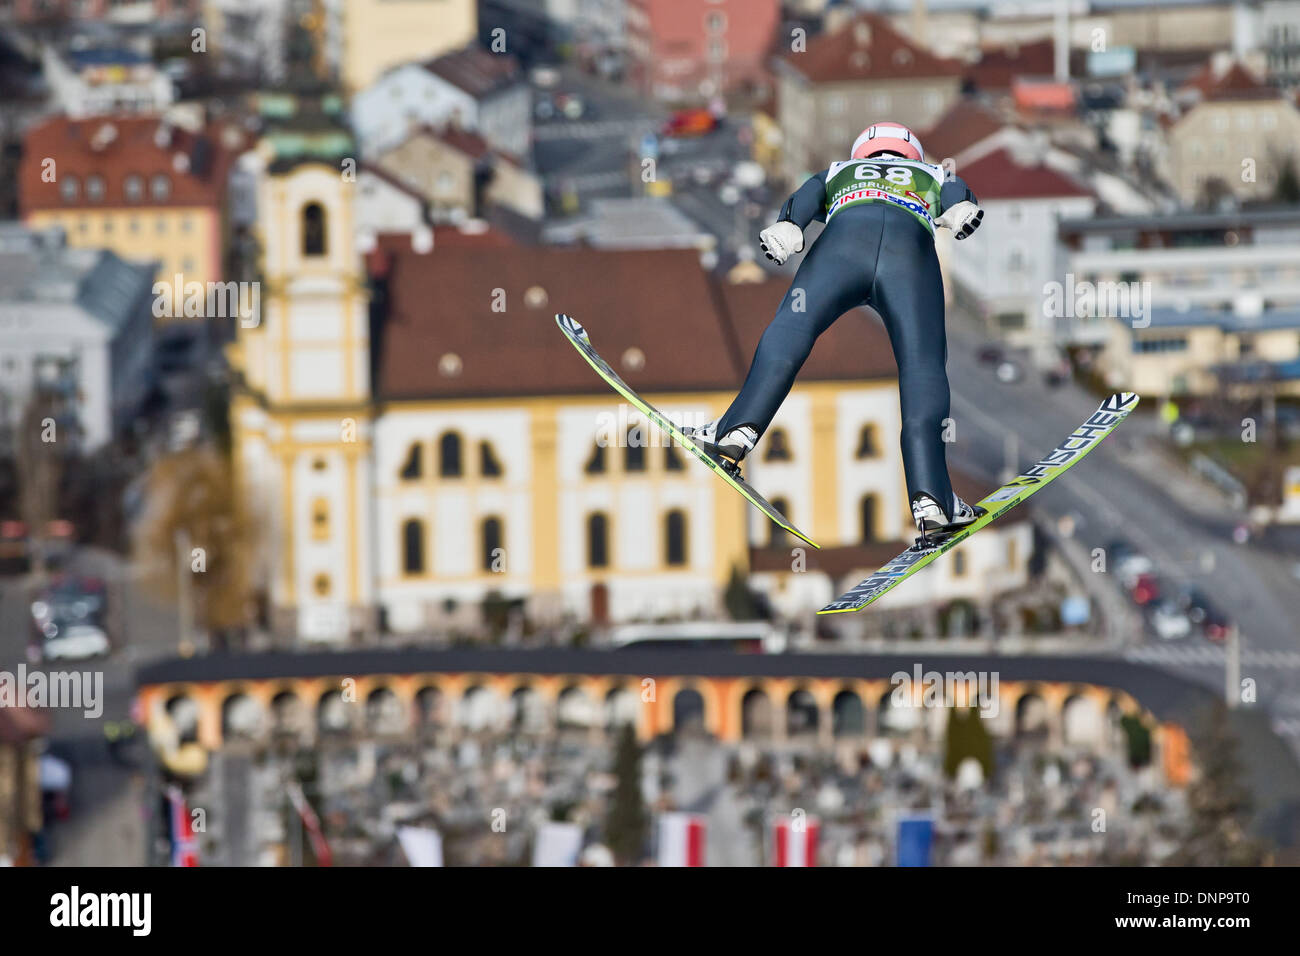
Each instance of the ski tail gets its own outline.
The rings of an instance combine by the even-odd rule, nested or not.
[[[974,533],[1024,501],[1043,487],[1063,474],[1096,447],[1136,408],[1141,399],[1135,392],[1112,393],[1095,412],[1050,452],[1019,475],[978,502],[986,513],[971,524],[930,547],[912,546],[869,577],[820,610],[818,614],[841,613],[861,610]]]

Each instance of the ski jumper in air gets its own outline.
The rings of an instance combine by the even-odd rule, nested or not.
[[[951,228],[959,240],[972,234],[984,216],[973,193],[960,178],[946,177],[943,167],[926,162],[920,143],[910,130],[894,123],[866,128],[853,145],[851,157],[809,178],[782,206],[779,221],[761,232],[762,249],[778,265],[804,249],[804,229],[815,219],[827,225],[802,262],[774,318],[762,336],[741,391],[722,417],[688,433],[698,445],[739,465],[767,429],[821,333],[847,311],[868,304],[882,317],[898,365],[902,423],[901,448],[912,512],[919,532],[950,531],[974,521],[983,511],[960,500],[951,489],[942,430],[950,409],[942,277],[934,243],[935,226]]]

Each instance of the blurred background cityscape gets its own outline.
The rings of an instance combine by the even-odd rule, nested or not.
[[[0,861],[22,865],[788,865],[1267,864],[1300,858],[1300,0],[0,0]],[[960,247],[941,231],[954,414],[949,456],[957,493],[972,502],[1058,444],[1112,389],[1138,391],[1143,405],[1087,462],[860,614],[817,618],[815,611],[911,543],[894,361],[878,318],[862,309],[828,331],[747,467],[747,479],[824,548],[803,550],[618,401],[553,327],[556,311],[574,315],[629,384],[677,419],[723,412],[794,272],[756,255],[758,234],[803,179],[846,155],[861,128],[882,119],[903,123],[980,197],[984,226]],[[26,694],[34,672],[100,676],[102,714]],[[958,692],[923,696],[929,674]]]

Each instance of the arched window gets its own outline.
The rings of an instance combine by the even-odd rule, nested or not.
[[[604,474],[606,471],[605,447],[599,443],[593,446],[593,450],[591,455],[584,467],[585,474]]]
[[[676,445],[671,443],[665,446],[665,471],[680,471],[684,469],[684,461],[681,453]]]
[[[493,571],[501,554],[499,553],[503,547],[503,525],[501,519],[494,517],[488,517],[482,523],[482,532],[483,570],[488,571]]]
[[[862,426],[856,451],[856,459],[874,458],[879,455],[879,448],[876,436],[875,424],[869,423]]]
[[[442,478],[462,476],[461,443],[460,436],[454,432],[446,432],[439,438],[439,473]]]
[[[785,430],[780,427],[769,432],[767,447],[764,457],[764,461],[790,461],[792,456]]]
[[[311,202],[304,206],[301,213],[302,225],[302,252],[305,257],[317,257],[326,255],[326,214],[322,205],[317,202]]]
[[[670,566],[681,566],[687,564],[687,551],[688,547],[686,515],[683,511],[674,509],[667,514],[665,520],[665,561]]]
[[[789,540],[789,533],[779,525],[769,521],[769,546],[775,548],[785,547]],[[788,501],[783,497],[778,497],[771,500],[773,507],[789,520],[790,514]]]
[[[490,443],[486,441],[481,441],[479,446],[480,454],[480,472],[485,477],[500,477],[503,473],[503,469]]]
[[[645,444],[643,438],[644,434],[640,428],[629,430],[624,450],[624,471],[628,473],[646,471],[646,465]]]
[[[878,502],[876,495],[869,494],[862,497],[860,505],[860,540],[864,543],[870,543],[878,540],[878,524],[877,520]]]
[[[422,522],[417,519],[410,519],[404,522],[402,531],[403,545],[403,571],[407,574],[422,574],[425,568],[424,547],[424,528]]]
[[[400,472],[400,477],[404,480],[410,480],[419,479],[422,474],[422,443],[414,442],[410,447],[407,458]]]
[[[593,513],[588,517],[587,526],[588,552],[588,567],[593,568],[607,568],[609,563],[608,552],[608,517],[603,513]]]

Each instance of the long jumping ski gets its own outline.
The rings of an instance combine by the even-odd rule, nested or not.
[[[816,548],[820,546],[794,526],[769,502],[746,482],[737,470],[730,470],[722,460],[713,457],[700,448],[671,421],[628,386],[594,349],[584,327],[570,316],[561,313],[556,315],[557,324],[581,355],[608,384],[659,428],[670,435],[678,444],[686,448],[776,524]]]
[[[1139,403],[1139,396],[1134,393],[1114,393],[1104,401],[1093,414],[1051,452],[1024,472],[977,503],[986,513],[951,535],[922,537],[912,546],[852,589],[821,609],[818,614],[842,613],[860,610],[1020,503],[1065,472],[1093,449],[1125,419]]]

